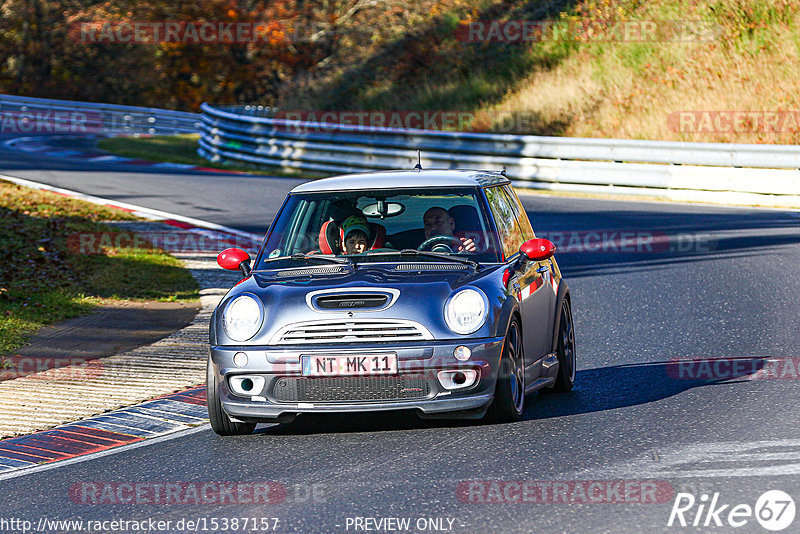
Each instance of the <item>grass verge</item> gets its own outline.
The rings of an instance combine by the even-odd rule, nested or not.
[[[220,165],[209,162],[196,153],[199,134],[180,134],[178,135],[168,135],[133,137],[115,137],[102,139],[97,143],[100,149],[125,157],[141,159],[149,161],[179,163],[223,170],[241,171],[253,174],[299,178],[314,178],[306,173],[278,169],[268,170],[246,165],[228,164]]]
[[[68,244],[70,236],[84,232],[119,232],[115,228],[100,221],[139,220],[127,212],[24,187],[0,181],[0,237],[0,368],[5,364],[2,358],[25,344],[30,336],[45,325],[87,313],[105,300],[194,300],[199,297],[197,284],[179,260],[158,249],[104,248],[101,254],[82,254]]]

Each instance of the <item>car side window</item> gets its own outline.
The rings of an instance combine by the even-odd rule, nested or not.
[[[503,187],[497,187],[487,188],[485,191],[489,204],[491,210],[496,223],[503,250],[504,258],[507,259],[517,253],[521,244],[523,243],[523,234],[517,219],[515,206],[504,191]]]
[[[522,232],[523,242],[535,238],[535,235],[529,219],[518,197],[513,189],[510,185],[504,185],[503,189],[509,199],[509,201],[514,208],[515,215],[519,223]]]

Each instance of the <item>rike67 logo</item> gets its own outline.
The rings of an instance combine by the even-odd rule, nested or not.
[[[754,506],[743,503],[733,505],[721,502],[719,492],[714,493],[710,498],[708,494],[702,494],[699,499],[690,493],[677,493],[668,521],[667,526],[692,527],[722,527],[726,530],[732,528],[739,528],[745,526],[754,519],[765,529],[771,531],[782,531],[793,523],[796,511],[795,503],[791,496],[781,490],[769,490],[761,495],[756,501]]]

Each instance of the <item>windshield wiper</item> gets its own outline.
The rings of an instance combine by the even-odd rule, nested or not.
[[[368,257],[376,256],[397,255],[408,255],[432,257],[434,258],[447,260],[464,264],[469,265],[476,269],[478,268],[479,264],[472,260],[465,258],[448,254],[429,251],[421,251],[414,249],[404,249],[396,252],[392,251],[369,253]]]
[[[353,262],[349,258],[318,254],[310,254],[296,253],[291,255],[272,257],[274,258],[268,258],[262,261],[271,262],[279,260],[312,260],[325,261],[338,264],[344,264],[353,265]]]

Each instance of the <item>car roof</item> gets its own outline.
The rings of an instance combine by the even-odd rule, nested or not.
[[[431,169],[429,170],[413,170],[372,172],[342,175],[304,183],[292,189],[290,193],[299,193],[333,191],[391,189],[429,188],[434,187],[481,187],[511,183],[503,173],[495,171]]]

